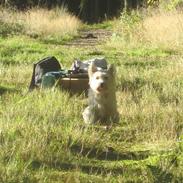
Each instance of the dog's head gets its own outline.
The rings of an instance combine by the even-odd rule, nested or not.
[[[98,93],[102,93],[108,91],[114,83],[115,70],[113,65],[110,65],[108,69],[106,70],[99,69],[93,64],[95,63],[91,63],[91,64],[88,69],[89,81],[90,87],[94,92]]]

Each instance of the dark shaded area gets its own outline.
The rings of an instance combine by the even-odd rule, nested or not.
[[[17,92],[19,90],[12,88],[10,88],[3,86],[0,85],[0,95],[2,95],[8,92]]]
[[[120,79],[120,81],[117,87],[120,90],[124,92],[129,92],[132,94],[133,98],[133,100],[137,103],[139,103],[140,100],[143,96],[144,87],[148,87],[151,91],[152,88],[156,93],[157,91],[157,96],[159,100],[162,105],[166,105],[169,103],[173,103],[177,105],[180,104],[181,100],[181,98],[180,96],[175,94],[176,93],[170,93],[166,94],[163,89],[163,83],[159,83],[158,81],[152,81],[144,79],[144,78],[137,77],[132,80],[124,79]],[[183,84],[181,83],[173,82],[172,84],[176,87],[182,87]],[[130,67],[133,66],[132,64],[136,65],[135,61],[134,63],[131,63]],[[139,67],[143,67],[143,64],[142,66],[140,62],[139,65],[137,64]]]
[[[158,92],[162,92],[162,87],[157,81],[157,83],[145,80],[146,79],[138,77],[133,80],[121,80],[121,82],[119,86],[122,91],[131,91],[129,92],[133,93],[145,86],[152,86],[153,89]]]
[[[30,163],[30,168],[35,169],[41,168],[43,165],[46,169],[46,167],[50,167],[59,170],[69,171],[70,170],[76,170],[78,169],[84,173],[91,174],[103,175],[107,175],[112,173],[114,175],[121,175],[127,172],[138,174],[140,175],[142,172],[141,168],[133,167],[129,166],[117,167],[116,168],[112,167],[111,168],[100,166],[102,165],[91,165],[69,162],[58,162],[52,163],[48,162],[32,161],[31,165]]]
[[[128,10],[130,9],[134,9],[140,6],[142,6],[144,0],[38,0],[40,1],[32,0],[4,0],[0,2],[1,5],[8,6],[12,6],[17,8],[21,10],[24,10],[28,8],[37,6],[40,7],[50,8],[63,6],[63,5],[67,7],[69,11],[74,13],[75,15],[79,17],[84,21],[90,23],[95,23],[103,21],[105,19],[114,17],[120,15],[121,10],[124,9]]]
[[[83,8],[80,14],[81,19],[87,22],[91,23],[100,22],[105,19],[114,17],[119,15],[121,10],[124,6],[122,2],[123,1],[115,0],[88,0],[83,7]]]
[[[7,66],[12,65],[18,65],[20,63],[13,60],[5,59],[1,61],[2,64]]]
[[[105,149],[105,150],[94,148],[96,147],[91,148],[87,147],[83,147],[82,145],[76,144],[74,145],[72,145],[70,149],[73,154],[79,154],[88,158],[94,158],[100,160],[107,160],[111,161],[124,160],[141,160],[145,159],[149,157],[149,151],[144,151],[128,152],[130,151],[124,152],[118,152],[114,150],[114,149],[110,147]]]
[[[146,80],[144,78],[136,77],[138,78],[134,78],[134,80],[124,80],[122,79],[120,83],[119,83],[117,87],[118,87],[118,89],[124,92],[128,91],[129,92],[132,94],[134,102],[139,103],[141,98],[143,97],[143,88],[147,86],[148,87],[151,89],[152,87],[156,92],[161,93],[163,89],[163,86],[157,82],[157,83]]]
[[[143,68],[141,69],[145,69],[150,68],[148,69],[156,68],[160,68],[166,66],[168,62],[164,62],[150,61],[145,62],[143,61],[144,62],[140,61],[131,61],[133,62],[128,62],[124,63],[124,66],[129,67],[136,67],[140,69]]]
[[[159,167],[149,165],[148,167],[152,174],[154,179],[154,183],[161,183],[159,182],[164,183],[168,183],[177,182],[181,182],[183,181],[182,179],[180,180],[176,180],[175,182],[173,174],[163,170]]]
[[[34,160],[29,164],[29,168],[33,169],[34,170],[44,167],[45,168],[50,168],[54,169],[67,171],[74,170],[79,170],[83,172],[84,173],[97,175],[101,175],[105,176],[106,175],[111,174],[115,176],[122,175],[131,175],[131,179],[130,183],[133,180],[137,180],[137,175],[141,176],[143,172],[144,176],[149,176],[150,180],[155,183],[168,183],[175,182],[180,183],[178,182],[183,182],[183,178],[178,176],[176,176],[170,172],[169,173],[170,167],[169,166],[168,169],[162,169],[162,168],[158,166],[146,165],[145,167],[141,166],[141,167],[132,163],[131,165],[124,165],[117,167],[106,167],[101,164],[95,164],[97,165],[92,164],[72,161],[68,161],[58,162],[59,161],[53,162],[43,162],[38,160]]]

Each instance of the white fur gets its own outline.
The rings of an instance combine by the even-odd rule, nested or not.
[[[115,85],[115,73],[114,68],[112,65],[106,70],[101,70],[97,69],[95,65],[92,63],[89,67],[88,71],[89,77],[89,83],[90,87],[89,92],[89,103],[88,107],[84,110],[83,115],[83,116],[85,123],[94,123],[99,121],[100,122],[116,122],[118,119],[118,115],[116,102]]]

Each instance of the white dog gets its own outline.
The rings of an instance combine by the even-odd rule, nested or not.
[[[113,65],[110,65],[108,69],[106,70],[98,69],[94,64],[92,62],[88,69],[89,79],[89,83],[90,87],[88,96],[89,98],[89,106],[84,110],[83,115],[84,121],[89,124],[97,122],[103,122],[105,123],[110,122],[114,122],[118,121],[119,116],[117,110],[116,98],[115,89],[115,71]]]

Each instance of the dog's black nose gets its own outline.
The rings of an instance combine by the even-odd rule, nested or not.
[[[100,83],[100,87],[103,88],[104,87],[104,83],[102,83],[104,82]]]

